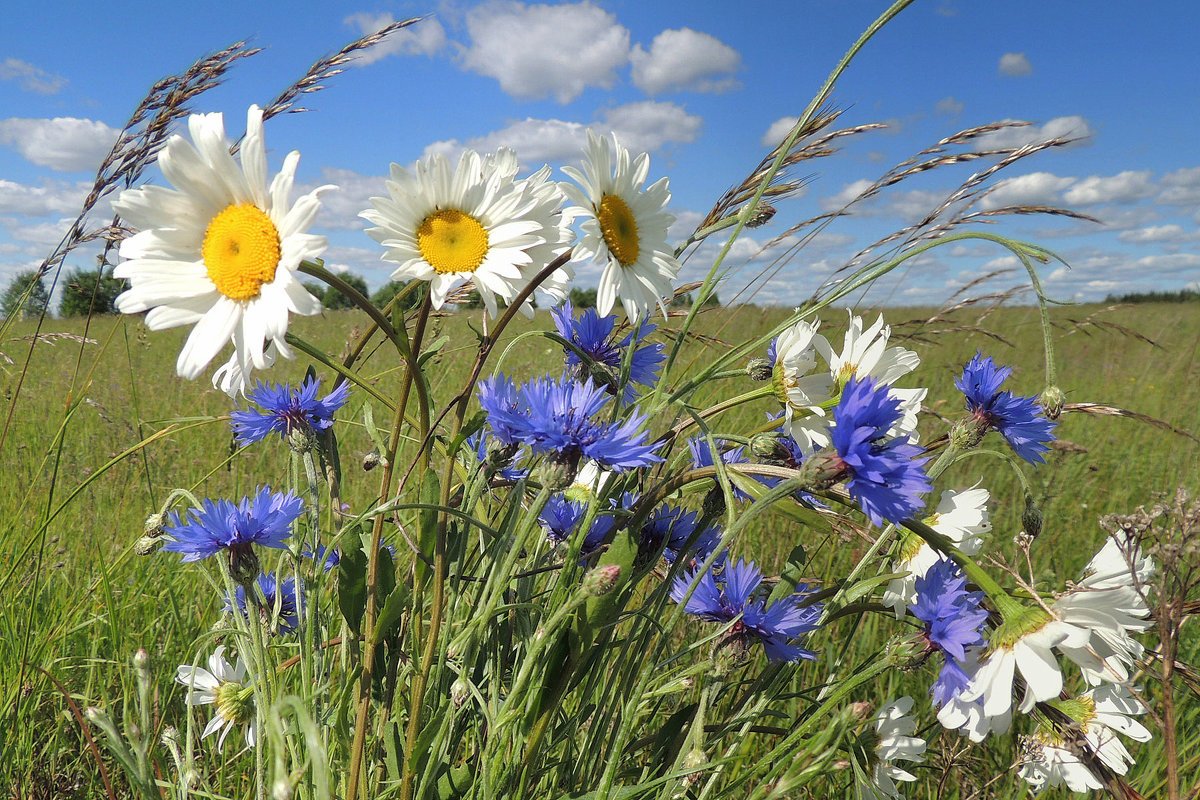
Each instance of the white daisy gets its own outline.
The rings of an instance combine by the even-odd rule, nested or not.
[[[1091,690],[1072,700],[1051,703],[1057,710],[1073,722],[1077,730],[1072,734],[1045,726],[1030,737],[1019,775],[1033,786],[1035,795],[1046,788],[1064,784],[1072,791],[1082,792],[1104,788],[1087,764],[1087,760],[1096,759],[1118,776],[1127,774],[1134,760],[1117,733],[1139,742],[1150,741],[1151,732],[1134,717],[1146,713],[1146,707],[1123,686],[1106,685]]]
[[[824,417],[831,399],[833,380],[828,371],[813,371],[817,365],[815,341],[825,339],[818,333],[819,321],[812,323],[802,320],[783,331],[772,343],[774,358],[772,379],[774,392],[781,403],[785,405],[789,418],[794,409]]]
[[[886,798],[901,798],[895,782],[911,782],[917,780],[915,776],[896,766],[893,762],[903,760],[920,763],[923,759],[927,744],[924,740],[912,735],[916,732],[916,720],[909,714],[913,705],[913,698],[905,696],[888,704],[877,713],[874,728],[874,747],[868,758],[873,768],[869,783],[861,780],[856,780],[856,796],[865,800],[882,800]]]
[[[247,745],[254,748],[257,739],[254,690],[247,682],[247,669],[239,657],[232,665],[223,658],[224,646],[218,646],[208,660],[208,669],[187,665],[177,667],[176,682],[188,688],[185,702],[189,705],[216,704],[216,712],[203,731],[201,739],[219,731],[218,749],[222,749],[228,733],[237,725],[242,724]]]
[[[1080,582],[1055,600],[1050,608],[1058,618],[1089,633],[1089,639],[1083,646],[1071,647],[1060,645],[1059,650],[1080,667],[1086,681],[1092,685],[1108,682],[1124,683],[1128,680],[1132,666],[1143,655],[1144,647],[1129,634],[1143,632],[1150,627],[1150,610],[1145,598],[1146,585],[1154,571],[1153,561],[1142,554],[1137,544],[1129,541],[1122,531],[1110,538],[1087,566]]]
[[[873,325],[864,329],[864,319],[851,313],[841,352],[835,351],[825,336],[813,336],[811,345],[827,364],[831,383],[831,393],[835,399],[851,377],[870,378],[889,387],[890,395],[899,401],[902,418],[888,434],[894,437],[908,435],[915,443],[917,416],[927,392],[925,388],[905,389],[893,387],[894,382],[915,369],[920,363],[919,355],[899,346],[887,347],[891,332],[881,315]],[[794,413],[794,406],[788,405],[788,426],[791,434],[806,451],[830,446],[830,423],[824,411],[812,410],[805,414]]]
[[[1087,643],[1087,632],[1053,618],[1041,608],[1026,608],[1024,613],[1006,621],[992,633],[990,645],[972,682],[972,686],[962,695],[965,701],[981,699],[984,714],[989,717],[1004,719],[1011,713],[1014,676],[1018,669],[1026,685],[1025,695],[1019,707],[1021,712],[1028,712],[1036,702],[1049,700],[1058,696],[1063,686],[1062,672],[1052,650],[1061,646],[1075,647]],[[1004,733],[1008,725],[1001,726],[993,719],[993,729],[998,733]]]
[[[513,151],[503,148],[496,154],[482,156],[471,150],[465,151],[454,169],[442,154],[432,154],[417,162],[412,171],[393,163],[387,186],[389,196],[371,198],[372,207],[359,215],[376,225],[366,232],[385,247],[384,259],[398,264],[390,279],[428,281],[433,307],[441,309],[451,291],[471,279],[490,315],[497,315],[498,300],[511,301],[546,263],[535,261],[533,249],[549,244],[558,244],[561,231],[558,215],[562,200],[557,191],[545,191],[543,185],[555,186],[542,178],[535,187],[516,180],[517,163]]]
[[[564,166],[563,172],[579,185],[564,182],[561,189],[575,205],[569,211],[585,220],[581,227],[583,235],[575,250],[576,260],[598,259],[604,263],[597,291],[597,311],[602,317],[610,314],[619,297],[629,319],[636,321],[650,315],[656,305],[666,314],[664,299],[669,293],[681,267],[667,241],[668,229],[675,218],[664,210],[671,197],[666,177],[643,189],[649,170],[649,156],[643,153],[632,159],[628,150],[620,145],[615,135],[609,140],[589,131],[587,151],[582,170]]]
[[[281,170],[268,185],[261,109],[251,105],[238,163],[230,154],[221,113],[192,115],[187,122],[192,142],[178,135],[171,136],[158,159],[163,176],[176,188],[145,186],[122,192],[113,207],[138,233],[122,241],[119,253],[124,260],[113,273],[132,285],[116,299],[122,313],[146,312],[145,323],[153,330],[194,324],[176,363],[178,375],[195,379],[227,342],[234,342],[238,381],[225,381],[232,394],[242,389],[250,370],[268,367],[267,345],[289,359],[292,353],[285,341],[289,314],[314,315],[321,311],[321,303],[305,290],[295,273],[302,260],[318,257],[326,248],[325,238],[305,233],[319,209],[319,193],[333,187],[323,186],[290,203],[290,196],[299,159],[299,152],[288,153]]]
[[[966,555],[974,555],[979,552],[984,538],[992,530],[987,507],[990,496],[986,489],[973,488],[959,492],[950,489],[943,492],[936,512],[923,520],[927,525],[948,538]],[[907,609],[916,599],[915,584],[917,578],[922,576],[941,558],[936,551],[915,534],[907,531],[901,539],[898,557],[893,563],[892,572],[909,572],[905,577],[891,580],[883,594],[883,604],[892,607],[898,618],[903,617]]]

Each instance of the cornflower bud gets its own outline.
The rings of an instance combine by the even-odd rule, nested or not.
[[[466,703],[470,696],[470,688],[468,682],[459,676],[453,683],[450,690],[450,696],[452,703],[456,709],[461,707]]]
[[[1060,417],[1066,399],[1065,394],[1058,386],[1053,385],[1046,388],[1039,397],[1039,403],[1042,407],[1046,417],[1051,420],[1055,420]]]
[[[783,465],[790,463],[790,453],[780,440],[779,434],[769,432],[756,434],[750,439],[749,446],[751,454],[759,461],[766,464]]]
[[[149,538],[155,539],[160,537],[165,533],[164,522],[164,516],[160,513],[154,513],[147,517],[144,524],[144,535]]]
[[[1042,512],[1031,495],[1026,495],[1025,500],[1025,507],[1022,517],[1022,523],[1025,533],[1031,538],[1036,538],[1042,531],[1044,519]]]
[[[684,781],[688,786],[693,786],[699,783],[703,778],[703,769],[708,763],[709,759],[703,750],[695,746],[685,757],[682,765],[684,770],[690,770],[689,774],[685,776]]]
[[[272,787],[272,800],[290,800],[293,796],[294,788],[291,782],[285,777],[280,777],[273,782]]]
[[[755,228],[763,226],[771,220],[776,214],[776,207],[762,200],[751,212],[749,206],[744,206],[740,213],[745,221],[745,226],[749,228]]]
[[[147,536],[143,536],[138,539],[134,546],[134,553],[140,556],[152,555],[158,548],[160,544],[160,539],[155,537]]]
[[[588,595],[598,597],[609,593],[614,589],[621,573],[620,565],[603,565],[590,570],[584,578],[582,585],[582,591]]]
[[[368,472],[381,465],[387,466],[387,459],[383,458],[377,450],[372,450],[363,456],[362,465],[362,469]]]

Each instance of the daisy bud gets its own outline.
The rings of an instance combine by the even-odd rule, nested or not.
[[[561,490],[571,485],[577,471],[576,465],[570,461],[560,460],[551,458],[543,461],[538,470],[538,477],[542,484],[551,490]]]
[[[164,533],[164,516],[160,513],[156,513],[148,516],[145,521],[144,526],[144,535],[149,538],[160,538]]]
[[[466,703],[470,696],[470,688],[468,683],[462,677],[458,677],[453,683],[450,690],[450,696],[452,703],[456,709],[461,707]]]
[[[287,433],[287,442],[292,451],[302,455],[315,449],[318,443],[315,433],[307,426],[295,426]]]
[[[163,745],[174,753],[178,753],[180,745],[180,737],[178,729],[176,727],[168,725],[163,730],[159,739]]]
[[[967,450],[977,447],[989,429],[986,420],[972,416],[960,420],[953,425],[950,434],[950,444],[958,449]]]
[[[770,380],[773,375],[773,364],[769,359],[763,358],[754,358],[748,362],[745,370],[748,377],[752,380],[760,382]]]
[[[247,587],[248,592],[261,570],[260,561],[251,545],[229,547],[230,567],[231,576],[235,582]]]
[[[1043,408],[1046,418],[1052,420],[1058,419],[1061,414],[1065,401],[1065,393],[1057,386],[1052,385],[1046,388],[1039,397],[1039,403]]]
[[[1026,494],[1025,503],[1025,507],[1022,517],[1022,523],[1025,533],[1031,538],[1036,538],[1042,530],[1044,518],[1042,513],[1032,496]]]
[[[148,536],[143,536],[138,539],[134,546],[134,551],[137,555],[142,556],[151,555],[158,549],[160,542],[159,538]]]
[[[606,565],[597,567],[588,572],[583,581],[582,586],[583,592],[591,596],[602,596],[612,591],[615,587],[621,572],[620,565]]]

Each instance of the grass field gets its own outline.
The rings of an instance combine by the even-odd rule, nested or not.
[[[262,448],[235,454],[226,417],[231,404],[204,379],[187,383],[173,374],[182,333],[148,333],[136,319],[104,317],[91,322],[47,320],[42,331],[87,335],[88,344],[69,338],[39,343],[17,394],[33,324],[21,323],[0,347],[15,363],[0,370],[4,413],[11,418],[0,481],[0,786],[17,797],[102,797],[96,763],[71,707],[107,706],[130,692],[128,660],[140,646],[149,652],[163,707],[181,707],[181,693],[170,683],[175,665],[192,659],[195,639],[214,619],[200,581],[166,556],[145,559],[132,554],[146,516],[178,485],[204,496],[240,496],[261,482],[285,482]],[[1181,486],[1200,491],[1200,444],[1136,419],[1068,412],[1059,429],[1060,446],[1031,477],[1046,525],[1032,552],[1038,575],[1074,576],[1103,542],[1098,516],[1129,511]],[[1200,305],[1179,303],[1105,310],[1091,305],[1054,310],[1060,382],[1069,403],[1097,403],[1141,413],[1188,431],[1200,432]],[[930,388],[928,431],[945,431],[938,414],[954,418],[962,410],[952,380],[978,347],[1015,368],[1014,389],[1031,394],[1042,390],[1041,333],[1034,308],[999,310],[982,324],[997,339],[961,329],[973,321],[967,316],[923,326],[911,323],[930,316],[919,310],[889,310],[886,317],[923,358],[919,381]],[[992,548],[1010,560],[1024,502],[1015,477],[991,459],[971,459],[957,466],[943,486],[968,486],[982,479],[994,497]],[[799,540],[808,549],[813,577],[840,574],[865,547],[863,541],[806,540],[806,531],[775,521],[755,533],[756,558],[775,566]],[[709,339],[689,344],[682,363],[700,364],[727,341],[739,342],[770,329],[785,312],[746,307],[706,312],[699,328]],[[474,354],[476,314],[437,318],[433,337],[449,337],[430,370],[434,393],[444,399],[462,382]],[[340,415],[347,503],[360,508],[374,482],[356,478],[357,460],[371,447],[361,423],[365,394],[359,391]],[[532,324],[514,326],[518,340],[497,368],[519,377],[558,369],[560,350],[546,339],[522,334],[550,324],[541,312]],[[341,312],[293,322],[295,332],[331,353],[341,352],[361,316]],[[869,617],[855,632],[836,625],[812,640],[824,656],[841,647],[868,652],[888,633]],[[935,770],[954,759],[961,773],[944,797],[966,797],[976,790],[959,738],[943,735],[931,741],[929,761]],[[1200,701],[1189,695],[1182,706],[1184,785],[1200,782]],[[1148,797],[1157,797],[1163,768],[1158,738],[1133,750],[1139,761],[1130,782]],[[741,432],[759,423],[771,402],[733,410],[714,423],[714,431]],[[393,394],[401,376],[388,360],[363,366],[383,394]],[[1024,787],[1012,770],[978,797],[1021,797]],[[272,370],[272,380],[298,379],[308,364],[303,358]],[[1012,753],[996,753],[974,775],[1005,773]],[[1200,664],[1200,641],[1191,630],[1181,649],[1183,661]],[[886,694],[924,691],[908,675],[896,674]],[[744,392],[749,381],[729,378],[705,400]],[[844,329],[843,311],[824,316],[829,331]]]

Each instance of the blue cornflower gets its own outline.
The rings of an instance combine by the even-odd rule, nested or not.
[[[768,346],[766,357],[773,369],[777,361],[777,337],[771,340]]]
[[[324,545],[318,545],[315,550],[307,548],[301,551],[302,556],[316,562],[321,562],[323,571],[328,572],[340,565],[341,553],[341,548],[328,548]],[[396,552],[394,546],[380,541],[379,551],[386,550],[394,557]]]
[[[566,541],[581,522],[586,512],[586,503],[570,501],[561,494],[555,494],[548,499],[538,518],[545,531],[548,538],[556,544]]]
[[[820,603],[802,605],[807,594],[803,587],[796,593],[767,605],[766,599],[753,597],[762,582],[762,574],[755,564],[740,559],[736,564],[726,564],[720,575],[715,577],[711,569],[702,575],[696,588],[684,606],[686,612],[716,623],[727,623],[737,620],[728,632],[732,640],[746,646],[757,640],[761,643],[769,659],[776,661],[794,662],[800,659],[815,659],[815,654],[795,642],[802,635],[816,629],[821,612]],[[670,596],[677,603],[683,602],[696,575],[694,571],[676,578]]]
[[[931,690],[936,704],[940,706],[965,689],[970,680],[963,669],[968,648],[982,646],[984,642],[982,630],[989,613],[981,607],[984,596],[982,592],[973,592],[966,589],[967,580],[956,564],[948,559],[941,559],[930,567],[924,576],[916,579],[915,585],[917,597],[909,608],[914,616],[925,623],[925,635],[931,648],[944,654],[943,667]]]
[[[196,561],[213,555],[222,550],[228,550],[235,577],[243,576],[248,580],[258,569],[246,576],[243,567],[253,560],[252,545],[282,549],[286,547],[284,541],[291,535],[291,526],[303,511],[303,500],[290,493],[273,493],[269,487],[262,487],[253,498],[245,498],[236,505],[228,500],[203,500],[201,509],[192,509],[184,516],[172,512],[169,524],[165,526],[165,534],[171,539],[164,545],[163,550],[183,553],[183,562]]]
[[[619,472],[656,463],[663,460],[653,452],[659,445],[656,441],[647,443],[648,433],[641,429],[646,417],[635,414],[614,423],[595,418],[611,398],[590,380],[581,382],[564,377],[558,380],[547,378],[533,380],[517,388],[502,374],[481,382],[479,398],[495,437],[506,444],[527,444],[534,454],[547,456],[553,461],[575,466],[584,458],[594,460],[599,467]]]
[[[654,509],[647,518],[640,532],[640,549],[645,552],[657,552],[661,547],[663,557],[672,565],[683,554],[694,562],[702,562],[721,547],[721,533],[719,528],[710,525],[698,531],[700,518],[697,513],[663,503]]]
[[[715,466],[713,451],[705,437],[692,437],[687,441],[693,468],[697,469],[705,467]],[[733,447],[720,452],[720,459],[725,464],[740,464],[748,462],[744,447]],[[731,486],[733,495],[737,500],[747,500],[751,499],[747,493],[735,486]]]
[[[520,453],[512,452],[511,456],[504,458],[507,454],[503,452],[489,453],[489,445],[493,446],[492,439],[483,429],[470,436],[465,440],[465,444],[472,449],[480,464],[488,463],[490,457],[495,463],[496,469],[495,474],[505,481],[514,483],[525,477],[526,473],[515,466],[520,462],[522,457]],[[503,445],[497,449],[502,451]]]
[[[262,610],[267,616],[274,615],[278,625],[278,632],[285,634],[293,632],[298,626],[303,606],[304,587],[302,581],[298,588],[295,577],[289,577],[280,583],[274,574],[260,574],[256,580],[264,601]],[[242,615],[248,617],[245,587],[239,585],[235,592],[235,603]],[[233,611],[227,596],[225,606],[226,611]]]
[[[635,385],[652,386],[665,357],[663,345],[659,344],[638,345],[655,330],[656,326],[648,322],[642,322],[630,333],[618,341],[615,335],[616,318],[612,315],[601,317],[595,308],[586,309],[578,319],[573,318],[573,305],[569,300],[551,311],[559,336],[573,344],[593,362],[608,368],[607,374],[603,375],[601,383],[609,384],[620,377],[624,350],[632,346],[636,348],[632,354],[627,382],[622,393],[623,401],[630,402],[635,394]],[[564,348],[567,367],[583,378],[593,374],[575,349]]]
[[[848,473],[846,488],[873,524],[882,525],[883,521],[898,522],[911,517],[924,506],[922,496],[933,489],[923,468],[928,459],[918,457],[923,451],[906,437],[888,438],[888,433],[902,418],[899,401],[891,396],[886,385],[877,384],[873,379],[854,376],[848,381],[833,414],[835,423],[831,434],[832,442],[842,466]]]
[[[988,429],[997,429],[1017,455],[1029,463],[1042,463],[1049,444],[1054,438],[1055,423],[1045,417],[1035,397],[1017,396],[1010,391],[1001,391],[1000,387],[1013,371],[1008,367],[997,367],[993,360],[977,352],[956,381],[956,386],[965,396],[967,409],[985,433]]]
[[[232,428],[239,444],[245,445],[263,440],[273,433],[278,433],[282,439],[295,432],[318,433],[332,426],[334,413],[349,399],[349,385],[343,382],[323,399],[316,398],[321,384],[317,378],[309,377],[295,390],[288,384],[267,384],[260,381],[246,396],[261,409],[234,410],[231,414]]]

